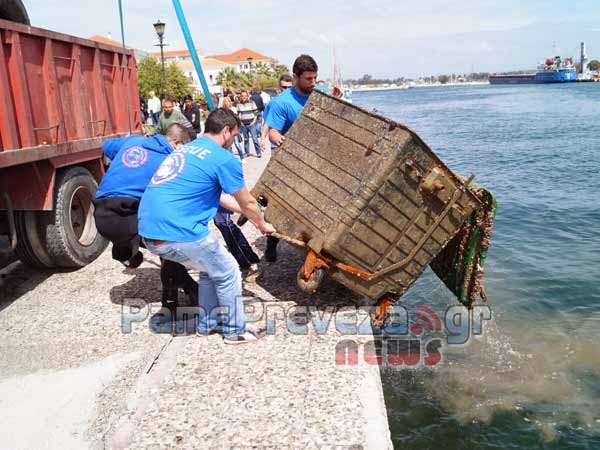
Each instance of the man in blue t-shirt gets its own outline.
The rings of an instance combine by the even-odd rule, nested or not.
[[[165,135],[156,135],[149,137],[137,136],[109,139],[103,142],[102,148],[105,156],[111,160],[111,165],[102,179],[94,201],[94,215],[96,227],[101,235],[112,242],[112,257],[129,268],[136,268],[143,262],[143,256],[139,250],[140,240],[138,233],[138,210],[141,197],[156,170],[167,156],[180,146],[191,140],[187,128],[180,124],[170,124],[165,131]],[[190,298],[196,300],[197,284],[189,275],[183,266],[172,262],[164,262],[161,266],[161,279],[163,284],[162,301],[165,306],[176,306],[178,287],[182,287]]]
[[[285,134],[295,121],[300,114],[315,86],[317,81],[317,77],[318,67],[316,62],[311,56],[303,54],[296,58],[293,67],[293,72],[294,84],[293,88],[286,90],[269,102],[268,110],[265,114],[265,121],[269,128],[268,136],[271,143],[277,147],[281,146],[285,139]],[[272,236],[267,236],[267,247],[265,253],[265,259],[269,262],[274,262],[277,258],[277,249],[278,239]]]
[[[139,229],[148,249],[163,258],[175,261],[200,271],[198,296],[200,308],[198,327],[198,333],[207,334],[221,328],[226,344],[236,344],[252,341],[258,337],[257,333],[246,329],[242,298],[241,274],[236,260],[224,248],[209,229],[208,224],[214,217],[220,206],[244,214],[262,234],[269,234],[275,231],[272,225],[266,222],[254,199],[246,189],[241,163],[227,149],[232,145],[234,137],[239,134],[240,120],[230,109],[219,108],[208,116],[205,126],[205,135],[180,148],[165,159],[154,175],[142,198],[139,213]]]
[[[135,135],[127,137],[110,139],[103,142],[102,147],[104,155],[111,163],[107,172],[102,179],[96,194],[94,215],[97,229],[105,237],[113,243],[112,257],[129,267],[137,267],[141,262],[141,254],[137,250],[136,239],[139,240],[137,230],[137,213],[141,197],[156,170],[167,156],[180,146],[190,141],[188,132],[181,124],[167,128],[167,134],[148,137]]]

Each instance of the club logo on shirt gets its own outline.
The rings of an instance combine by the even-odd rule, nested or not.
[[[138,168],[144,165],[148,159],[148,155],[147,150],[139,146],[135,146],[128,149],[123,153],[122,157],[122,161],[125,166],[132,168]]]
[[[175,152],[168,156],[161,164],[156,172],[153,176],[151,182],[152,184],[156,185],[165,183],[174,179],[183,172],[186,162],[185,154],[179,152]]]

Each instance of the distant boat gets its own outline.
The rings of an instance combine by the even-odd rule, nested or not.
[[[555,57],[546,59],[543,64],[539,65],[536,73],[528,74],[489,75],[489,80],[490,84],[535,84],[558,83],[573,82],[577,80],[577,75],[575,66],[573,63],[573,58],[567,58],[563,61],[559,55]]]

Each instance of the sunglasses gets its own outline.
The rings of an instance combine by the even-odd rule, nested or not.
[[[281,85],[281,89],[284,90],[289,88],[293,86],[291,85]]]

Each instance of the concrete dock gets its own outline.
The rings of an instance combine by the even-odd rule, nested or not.
[[[358,365],[336,364],[336,349],[342,341],[367,342],[371,339],[367,332],[355,337],[341,334],[335,325],[338,316],[348,309],[350,316],[361,299],[329,279],[315,295],[305,294],[296,287],[296,273],[303,259],[294,249],[282,243],[278,263],[263,263],[261,275],[244,283],[244,297],[250,323],[269,328],[269,334],[257,343],[237,346],[225,346],[219,335],[172,334],[159,328],[160,288],[158,259],[145,252],[146,261],[137,269],[127,271],[111,259],[109,250],[88,267],[74,272],[39,272],[14,262],[0,270],[0,447],[16,449],[392,449],[378,366],[359,358]],[[269,158],[249,158],[244,165],[248,186],[254,185]],[[260,254],[264,250],[266,240],[248,224],[242,229]]]

